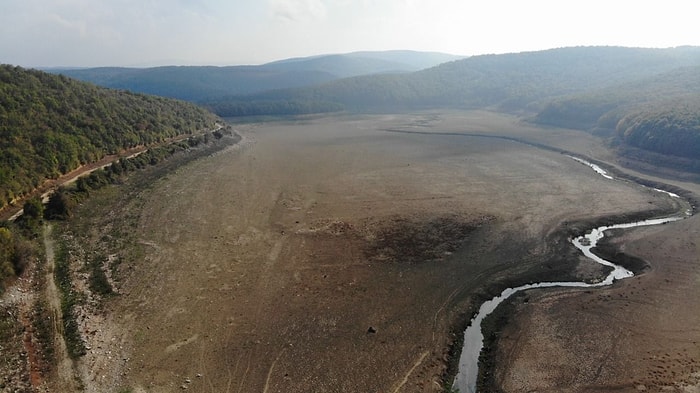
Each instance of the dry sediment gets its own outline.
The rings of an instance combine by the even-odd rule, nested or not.
[[[388,134],[381,129],[413,126],[426,130],[467,130],[511,134],[563,147],[607,153],[595,138],[564,130],[543,130],[519,124],[507,116],[479,112],[458,114],[317,119],[295,124],[273,123],[242,129],[245,143],[241,147],[182,167],[138,196],[138,216],[130,247],[139,251],[124,256],[117,275],[120,295],[110,301],[105,312],[124,318],[106,320],[114,341],[114,362],[129,361],[111,387],[160,392],[186,387],[198,391],[384,391],[407,392],[440,391],[453,331],[478,300],[504,285],[568,271],[580,277],[600,274],[581,259],[558,256],[566,241],[556,232],[597,212],[599,216],[670,208],[665,199],[627,183],[609,182],[564,155],[502,140],[442,135]],[[562,322],[550,325],[563,343],[576,332]],[[555,309],[562,313],[577,313],[577,307]],[[539,297],[533,295],[527,305],[540,304]],[[566,353],[552,352],[553,359]],[[109,361],[99,366],[108,371]]]

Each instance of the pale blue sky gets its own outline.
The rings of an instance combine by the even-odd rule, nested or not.
[[[693,1],[563,0],[500,0],[482,1],[460,0],[0,0],[0,62],[31,67],[60,66],[146,66],[170,64],[187,65],[222,65],[255,64],[292,57],[366,50],[406,49],[444,52],[462,55],[515,52],[581,45],[615,45],[645,47],[666,47],[682,45],[700,45],[700,31]]]

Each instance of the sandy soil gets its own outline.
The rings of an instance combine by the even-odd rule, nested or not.
[[[455,327],[463,325],[478,302],[504,286],[543,276],[590,278],[601,270],[569,251],[561,234],[573,221],[671,207],[669,199],[627,183],[606,180],[565,155],[501,139],[432,134],[436,132],[465,132],[516,136],[608,160],[614,158],[596,139],[580,132],[535,128],[489,112],[458,113],[334,118],[239,127],[244,139],[238,147],[187,165],[149,187],[139,198],[138,224],[130,231],[139,252],[126,255],[123,249],[112,250],[125,261],[120,265],[118,295],[107,304],[100,332],[86,336],[91,349],[83,363],[83,381],[88,391],[170,392],[180,388],[200,392],[440,392]],[[691,383],[697,360],[697,311],[682,315],[681,310],[697,310],[697,260],[690,260],[697,223],[691,219],[680,224],[630,232],[624,250],[646,258],[667,254],[668,268],[655,267],[644,276],[599,292],[537,292],[517,313],[499,341],[498,384],[507,391],[604,389],[626,386],[636,389]],[[583,371],[602,363],[593,385]],[[663,357],[663,369],[644,367]],[[418,134],[394,134],[386,129],[422,132]],[[671,273],[685,265],[682,276]],[[95,207],[95,216],[109,217]],[[554,367],[565,359],[569,367]],[[675,317],[673,326],[660,325]]]

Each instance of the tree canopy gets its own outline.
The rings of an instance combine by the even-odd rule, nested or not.
[[[628,145],[658,153],[694,159],[700,159],[700,96],[679,101],[666,102],[659,104],[646,106],[624,116],[617,125],[616,130],[618,137]]]

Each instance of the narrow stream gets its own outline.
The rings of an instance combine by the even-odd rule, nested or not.
[[[634,276],[632,272],[599,257],[591,252],[599,240],[603,238],[605,231],[612,229],[623,229],[643,226],[658,225],[680,220],[692,215],[692,209],[688,208],[685,213],[665,218],[650,219],[636,222],[625,223],[595,228],[588,233],[571,240],[575,247],[582,251],[584,255],[598,263],[614,268],[605,279],[597,283],[575,282],[545,282],[528,284],[513,288],[507,288],[498,296],[482,304],[476,316],[472,318],[469,326],[464,333],[464,342],[460,358],[458,372],[452,386],[461,393],[475,393],[478,374],[478,358],[483,346],[483,335],[480,327],[483,319],[487,316],[502,302],[518,292],[535,288],[562,287],[581,287],[585,288],[607,286],[618,280]],[[570,158],[590,167],[599,174],[607,179],[614,179],[608,173],[597,165],[570,155]],[[656,191],[664,193],[673,198],[681,198],[678,195],[664,190],[654,189]]]

